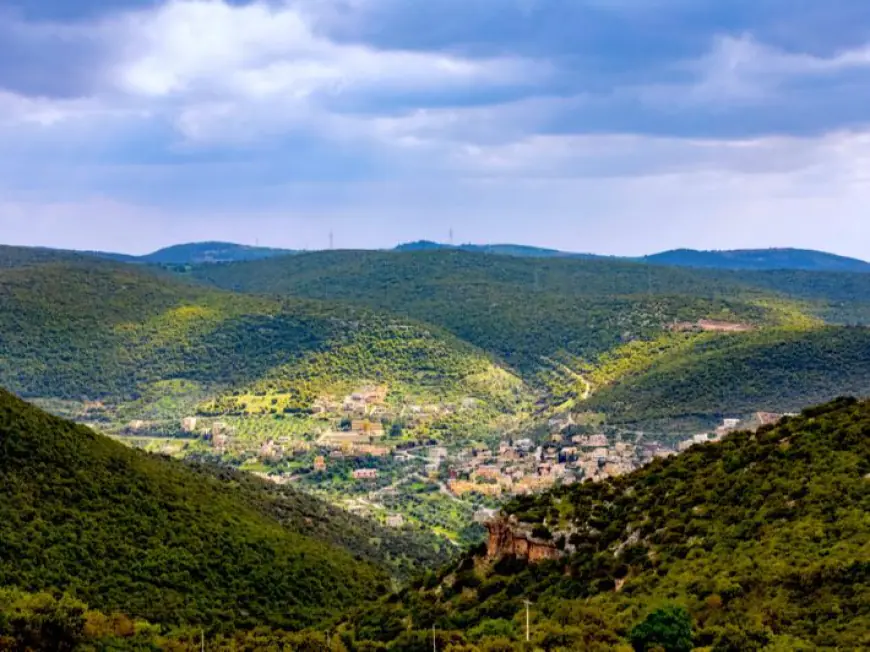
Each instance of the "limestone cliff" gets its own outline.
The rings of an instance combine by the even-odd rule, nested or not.
[[[550,541],[535,538],[518,523],[514,517],[506,518],[502,516],[498,516],[485,523],[489,533],[487,545],[487,560],[494,560],[509,556],[525,559],[532,563],[548,559],[556,559],[562,556],[562,552]]]

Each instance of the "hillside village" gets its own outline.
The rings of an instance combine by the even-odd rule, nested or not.
[[[453,540],[465,520],[485,521],[499,501],[511,496],[534,494],[558,485],[601,480],[630,473],[657,458],[678,454],[694,445],[717,440],[739,428],[754,428],[777,421],[784,415],[758,412],[749,419],[725,418],[717,428],[681,440],[642,432],[618,432],[582,413],[560,414],[549,419],[543,427],[493,435],[482,440],[442,440],[432,426],[442,420],[475,410],[477,400],[469,396],[449,404],[418,404],[392,401],[387,386],[372,385],[359,388],[340,398],[322,397],[316,400],[304,423],[305,431],[258,438],[242,435],[238,430],[249,419],[277,418],[269,412],[240,419],[197,415],[180,419],[178,437],[143,439],[146,444],[179,455],[205,456],[236,465],[278,484],[297,484],[355,512],[379,519],[391,527],[427,524]],[[123,438],[133,440],[152,425],[145,421],[128,422]]]

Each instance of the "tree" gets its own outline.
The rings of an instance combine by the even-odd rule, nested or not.
[[[632,630],[630,637],[632,645],[637,652],[645,652],[659,648],[667,652],[691,652],[693,645],[692,620],[687,610],[680,606],[669,606],[658,610],[652,613],[641,623]]]

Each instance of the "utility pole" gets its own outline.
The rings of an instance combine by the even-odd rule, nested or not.
[[[432,630],[432,634],[433,652],[437,652],[436,638],[435,631],[435,626],[433,623]]]
[[[329,231],[329,248],[331,251],[334,247],[334,236],[333,231]]]
[[[523,600],[526,608],[526,641],[529,642],[530,640],[530,611],[529,611],[531,603],[529,600]]]

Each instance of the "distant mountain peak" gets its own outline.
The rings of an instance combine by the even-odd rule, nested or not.
[[[786,270],[857,272],[870,272],[870,263],[862,260],[819,251],[794,248],[768,248],[763,249],[711,250],[675,249],[644,257],[642,261],[652,264],[702,268],[742,270]]]
[[[183,243],[166,247],[146,255],[140,256],[102,252],[87,252],[93,255],[122,262],[180,265],[246,261],[257,260],[298,253],[292,250],[264,247],[217,241]]]

